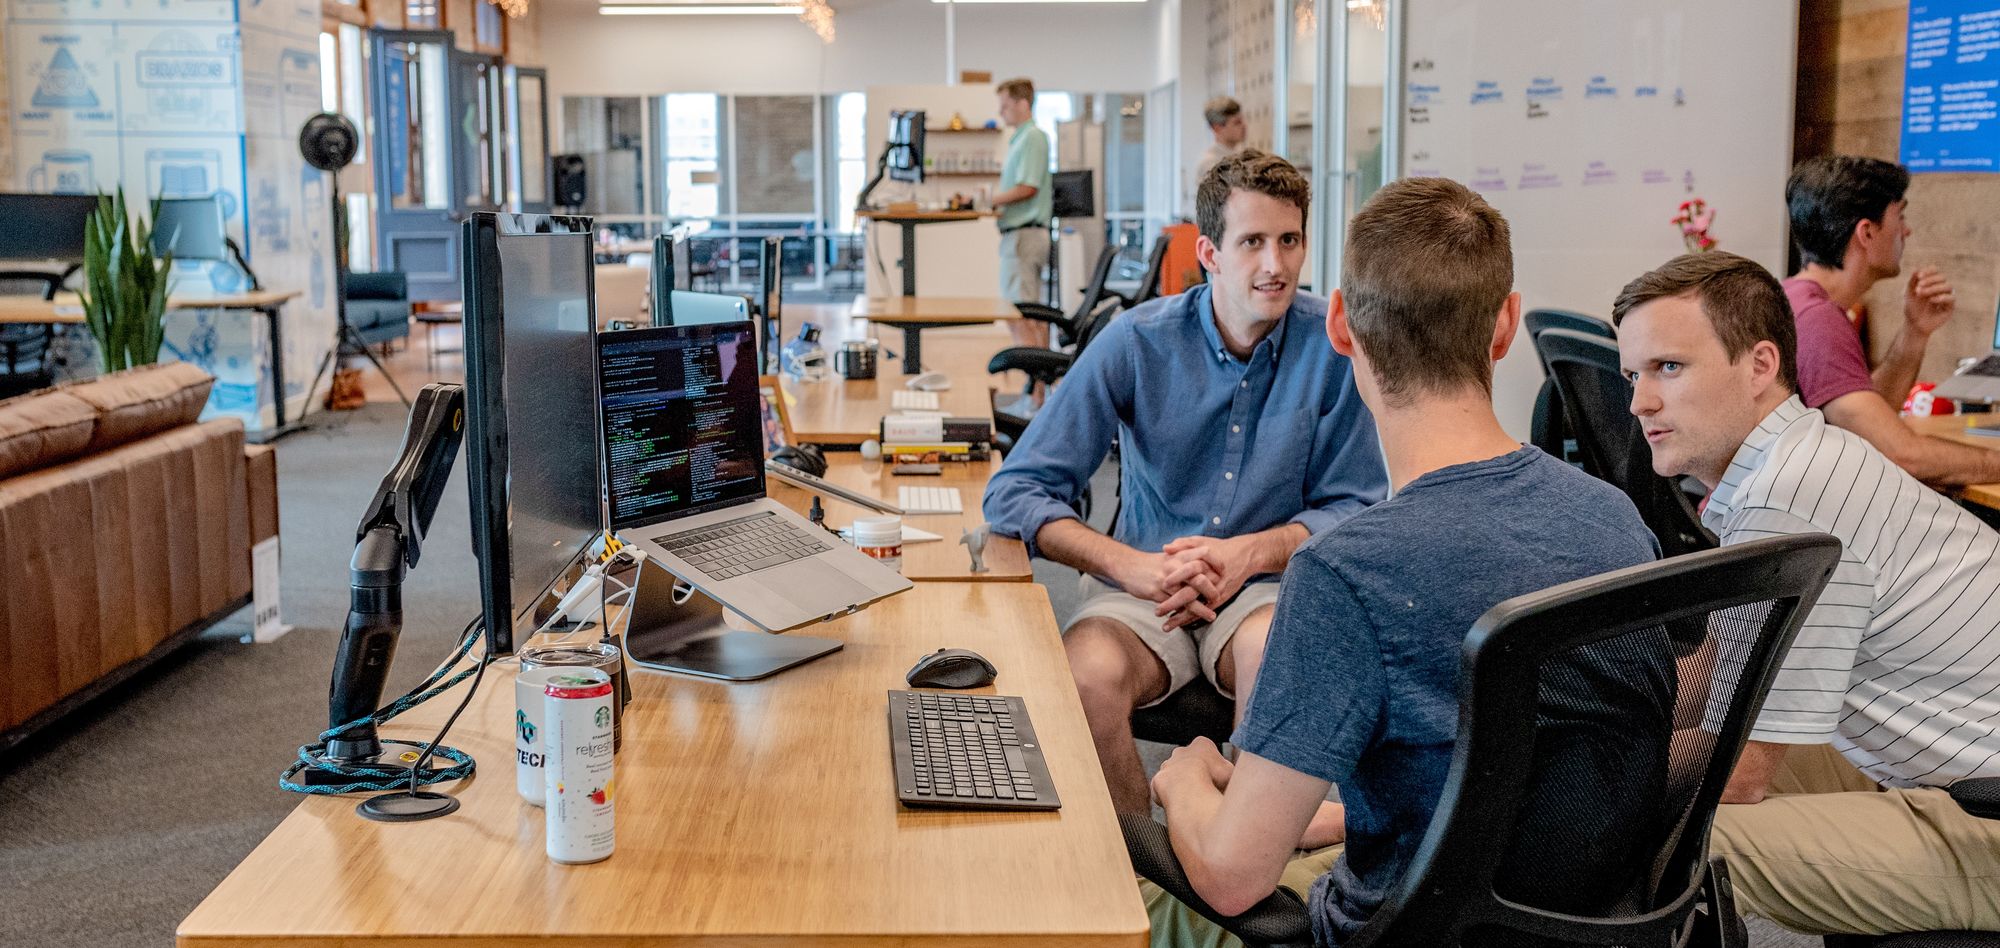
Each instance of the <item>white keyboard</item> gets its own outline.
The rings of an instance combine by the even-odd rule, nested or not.
[[[899,486],[898,505],[907,514],[958,514],[963,512],[961,494],[957,487],[910,486]]]
[[[900,389],[892,391],[892,407],[897,410],[934,411],[940,408],[939,394],[935,392]]]

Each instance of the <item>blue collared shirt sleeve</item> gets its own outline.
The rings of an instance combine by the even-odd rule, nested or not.
[[[1313,445],[1306,489],[1306,506],[1289,521],[1302,524],[1313,536],[1340,523],[1369,506],[1384,500],[1387,494],[1388,482],[1376,427],[1350,376],[1332,409],[1316,421],[1313,433]]]
[[[1054,389],[1000,469],[988,483],[981,507],[994,533],[1022,539],[1030,556],[1042,556],[1035,539],[1040,529],[1053,521],[1083,518],[1076,508],[1090,479],[1102,462],[1131,403],[1135,377],[1131,363],[1131,334],[1122,321],[1114,321],[1104,329]]]

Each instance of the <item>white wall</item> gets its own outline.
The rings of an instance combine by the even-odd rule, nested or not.
[[[550,72],[551,95],[648,95],[685,90],[743,94],[792,94],[860,91],[872,86],[946,83],[944,6],[925,0],[857,0],[835,3],[836,41],[827,45],[794,18],[774,16],[601,16],[594,0],[550,0],[539,51]],[[1156,22],[1150,9],[1169,0],[1150,0],[1146,3],[1029,6],[976,4],[956,7],[957,69],[992,72],[996,80],[1025,75],[1047,90],[1143,92],[1155,85]]]

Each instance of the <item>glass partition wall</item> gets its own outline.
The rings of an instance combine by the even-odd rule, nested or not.
[[[1405,0],[1274,0],[1276,11],[1274,113],[1273,148],[1302,168],[1314,185],[1314,206],[1309,223],[1311,254],[1305,281],[1319,293],[1338,284],[1342,235],[1354,212],[1386,181],[1396,176],[1398,166],[1393,103],[1399,100],[1398,67],[1400,62],[1399,25]]]

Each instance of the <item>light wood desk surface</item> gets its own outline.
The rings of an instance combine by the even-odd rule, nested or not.
[[[446,788],[463,802],[459,812],[424,824],[382,824],[357,817],[354,798],[308,797],[177,929],[180,948],[281,944],[295,948],[407,947],[441,938],[458,948],[810,945],[844,947],[927,944],[1077,948],[1144,945],[1148,925],[1045,592],[1035,584],[924,584],[855,615],[807,632],[845,640],[844,650],[762,681],[732,684],[636,670],[616,772],[617,850],[601,864],[561,867],[544,856],[543,812],[521,801],[514,786],[512,667],[496,666],[446,742],[473,754],[481,766],[474,780]],[[894,797],[885,698],[919,657],[940,647],[973,647],[999,666],[997,686],[974,691],[1023,696],[1063,805],[1059,812],[1019,813],[904,809]],[[424,740],[461,697],[455,689],[389,725],[385,736]]]
[[[882,297],[862,295],[855,299],[850,310],[851,317],[888,324],[931,324],[940,325],[973,324],[1022,318],[1013,303],[996,297],[900,296]]]
[[[61,292],[51,301],[29,296],[0,296],[0,323],[41,323],[80,324],[86,321],[81,298],[77,293]],[[227,296],[170,296],[167,302],[168,310],[224,308],[247,309],[261,309],[281,305],[301,295],[299,291],[257,291]]]
[[[886,462],[867,460],[852,452],[829,452],[826,481],[896,504],[899,485],[957,487],[965,510],[958,514],[905,514],[903,523],[943,536],[940,541],[904,545],[900,572],[911,581],[979,581],[1032,582],[1033,574],[1023,542],[1012,538],[991,535],[983,551],[986,573],[971,573],[968,549],[958,542],[962,532],[985,522],[979,505],[987,483],[1002,463],[997,456],[984,461],[942,463],[941,475],[894,475]],[[775,477],[766,477],[770,496],[802,514],[809,510],[812,492]],[[843,527],[858,517],[875,513],[835,497],[821,495],[828,525]]]
[[[1904,419],[1918,433],[1939,437],[1962,444],[1992,450],[2000,449],[2000,436],[1974,434],[1964,430],[1972,423],[2000,419],[1995,414],[1977,414],[1973,415],[1949,415]],[[1959,496],[1968,501],[1992,509],[2000,510],[2000,483],[1967,485],[1959,491]]]
[[[963,210],[955,211],[933,210],[928,211],[918,210],[861,209],[856,212],[856,216],[863,219],[877,220],[887,223],[912,222],[925,223],[963,221],[970,221],[999,216],[995,210]]]
[[[898,361],[885,356],[878,360],[877,378],[870,380],[848,380],[836,375],[822,382],[802,382],[783,375],[780,384],[787,398],[786,410],[794,441],[847,446],[878,438],[880,418],[895,411],[892,394],[908,380]],[[992,417],[991,391],[997,386],[1016,384],[1009,376],[992,376],[985,369],[993,354],[1011,344],[1005,333],[971,330],[939,336],[925,347],[925,370],[945,373],[953,388],[938,393],[940,409],[955,417]],[[897,349],[894,338],[883,341],[886,349]],[[838,346],[828,344],[829,359]]]

